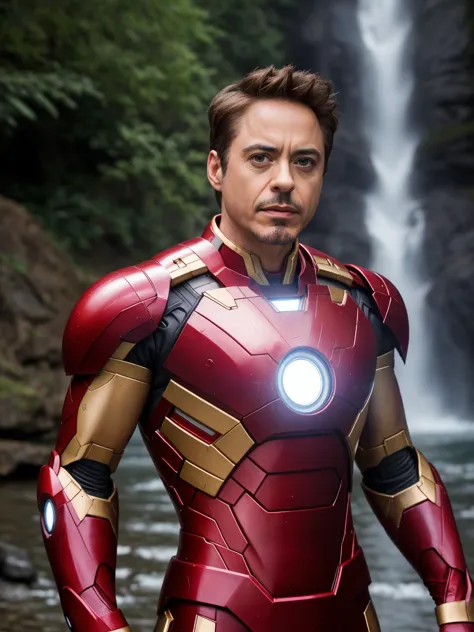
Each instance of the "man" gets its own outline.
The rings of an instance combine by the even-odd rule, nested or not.
[[[380,275],[353,265],[344,266],[331,257],[299,243],[298,236],[316,210],[337,124],[330,84],[314,74],[272,67],[255,71],[216,95],[210,107],[211,145],[207,174],[222,209],[199,237],[172,248],[139,265],[110,274],[87,290],[73,311],[64,334],[64,365],[72,377],[56,448],[40,475],[38,499],[45,543],[58,586],[67,623],[74,632],[129,631],[114,598],[118,495],[111,477],[137,424],[182,524],[178,552],[169,565],[161,593],[156,632],[374,632],[380,629],[368,590],[370,576],[354,532],[349,504],[354,459],[363,473],[363,488],[375,513],[400,550],[419,573],[435,600],[438,625],[443,632],[474,632],[474,615],[470,580],[449,501],[438,473],[412,445],[393,368],[395,348],[404,360],[408,343],[408,322],[403,302],[394,286]]]

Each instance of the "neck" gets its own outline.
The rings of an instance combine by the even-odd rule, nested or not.
[[[294,249],[295,243],[280,245],[264,244],[251,234],[246,233],[230,221],[227,215],[223,214],[219,226],[220,231],[235,245],[253,255],[259,258],[263,270],[267,272],[274,273],[282,271],[287,255]]]
[[[238,238],[242,236],[226,227],[225,221],[224,224],[225,233],[221,228],[223,216],[215,216],[209,224],[209,233],[215,235],[222,243],[221,253],[227,266],[249,276],[260,285],[268,285],[276,283],[287,285],[293,282],[299,256],[299,243],[297,238],[292,244],[282,247],[270,246],[263,244],[267,247],[263,250],[268,253],[268,249],[278,249],[277,257],[270,251],[271,255],[261,261],[262,249],[262,244],[258,242],[255,243],[248,239]]]

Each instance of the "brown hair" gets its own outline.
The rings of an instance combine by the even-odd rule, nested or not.
[[[335,96],[332,91],[332,83],[309,71],[296,71],[293,65],[288,65],[278,70],[273,66],[254,70],[238,82],[228,86],[222,90],[213,98],[208,111],[210,130],[210,149],[215,150],[220,158],[224,174],[227,164],[229,146],[237,133],[237,122],[252,102],[259,99],[284,99],[298,102],[307,106],[314,112],[320,124],[324,140],[325,153],[324,174],[327,170],[327,166],[333,143],[333,137],[338,125]],[[220,204],[220,192],[217,192],[217,199]]]

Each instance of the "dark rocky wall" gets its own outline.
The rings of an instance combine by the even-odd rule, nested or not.
[[[406,0],[414,15],[412,51],[414,60],[415,86],[410,124],[417,128],[421,141],[415,165],[414,183],[426,220],[426,231],[421,258],[427,278],[433,283],[428,298],[436,382],[444,391],[444,400],[454,412],[471,415],[474,410],[474,390],[470,386],[474,370],[474,190],[474,3],[470,0],[421,0],[417,3]],[[292,42],[292,61],[299,67],[319,72],[332,80],[340,102],[340,124],[320,206],[315,218],[304,236],[308,243],[345,261],[369,266],[371,257],[370,245],[364,223],[364,197],[374,181],[368,150],[361,133],[361,43],[356,20],[357,0],[335,0],[328,2],[312,0],[301,3],[298,13],[293,18],[289,36]]]
[[[438,349],[437,362],[438,383],[444,388],[445,399],[453,411],[470,415],[474,409],[474,390],[471,385],[474,371],[474,88],[474,9],[471,0],[424,0],[417,3],[415,68],[417,85],[415,112],[422,139],[417,158],[418,191],[426,217],[426,227],[423,255],[433,284],[428,297],[433,328],[433,344]]]
[[[331,80],[339,102],[339,125],[324,185],[322,198],[315,218],[302,237],[310,244],[344,261],[367,265],[370,261],[370,246],[364,222],[364,195],[370,188],[374,177],[360,123],[361,117],[360,81],[361,77],[360,40],[356,18],[357,0],[333,0],[329,2],[302,2],[296,21],[298,26],[290,36],[292,43],[291,59],[298,67],[314,71]]]
[[[61,361],[61,339],[67,316],[84,288],[67,257],[57,248],[24,208],[0,196],[0,477],[35,473],[46,461],[53,446],[68,381],[63,371]]]

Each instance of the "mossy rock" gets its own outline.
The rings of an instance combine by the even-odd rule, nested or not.
[[[15,437],[17,438],[31,436],[38,434],[38,425],[42,428],[44,427],[44,407],[42,394],[35,388],[19,380],[8,377],[4,375],[0,375],[0,437]],[[38,424],[39,419],[42,421]]]
[[[36,409],[41,402],[41,396],[40,392],[31,386],[24,383],[18,380],[12,379],[8,377],[0,375],[0,401],[7,399],[14,402],[21,410],[30,411]]]

